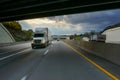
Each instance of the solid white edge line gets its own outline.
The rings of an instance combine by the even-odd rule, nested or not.
[[[45,56],[47,54],[49,50],[46,50],[44,54]]]
[[[9,55],[5,57],[0,58],[0,62],[1,61],[8,58],[16,55],[21,53],[25,51],[25,50],[18,52],[14,54]],[[26,50],[28,50],[27,48]]]

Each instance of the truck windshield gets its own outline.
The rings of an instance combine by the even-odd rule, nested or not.
[[[44,37],[44,34],[34,34],[34,37]]]

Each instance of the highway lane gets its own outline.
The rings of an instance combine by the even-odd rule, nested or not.
[[[0,54],[5,54],[3,53],[11,52],[25,48],[30,47],[30,42],[26,42],[25,44],[25,42],[21,44],[17,44],[6,46],[0,47]]]
[[[24,75],[29,73],[32,72],[32,69],[33,71],[42,59],[44,56],[44,54],[47,48],[45,49],[40,49],[32,50],[31,47],[29,51],[27,51],[20,53],[24,55],[19,56],[15,56],[15,57],[9,60],[9,62],[8,62],[6,63],[7,62],[5,60],[5,62],[6,64],[2,65],[1,67],[0,65],[0,72],[1,76],[0,74],[0,79],[5,80],[21,80],[21,79]]]
[[[79,46],[80,42],[78,41],[70,40],[66,40],[65,42],[72,46],[80,52],[81,52],[86,56],[101,66],[107,70],[111,73],[116,76],[120,79],[120,65],[115,64],[110,61],[109,61],[105,59],[95,55],[86,51]]]
[[[65,42],[59,41],[54,41],[53,44],[50,45],[46,48],[31,49],[30,47],[28,51],[23,51],[21,56],[18,56],[11,60],[7,63],[1,66],[0,67],[0,79],[5,80],[113,80],[113,79],[104,73],[104,72],[97,68],[92,64],[79,55],[74,51],[70,48],[63,43]]]
[[[14,53],[18,53],[16,52],[30,48],[30,42],[25,42],[27,43],[23,42],[25,43],[17,44],[17,43],[12,45],[0,47],[0,61],[1,59],[1,58],[12,54]]]

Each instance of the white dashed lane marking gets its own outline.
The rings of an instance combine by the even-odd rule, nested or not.
[[[27,76],[25,76],[20,79],[21,80],[26,80],[27,78]]]
[[[47,54],[49,50],[46,50],[44,54],[45,56]]]

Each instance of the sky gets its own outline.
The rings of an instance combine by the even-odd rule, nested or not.
[[[40,27],[42,28],[47,27],[49,28],[53,36],[54,35],[62,35],[67,34],[65,35],[70,34],[79,34],[87,32],[94,31],[98,32],[103,30],[104,29],[108,26],[113,25],[120,22],[120,9],[117,9],[113,10],[100,11],[96,12],[82,13],[76,14],[66,15],[58,16],[50,17],[38,18],[34,19],[24,20],[19,21],[20,25],[21,23],[22,29],[28,30],[29,29],[33,29],[34,32],[35,28]]]

